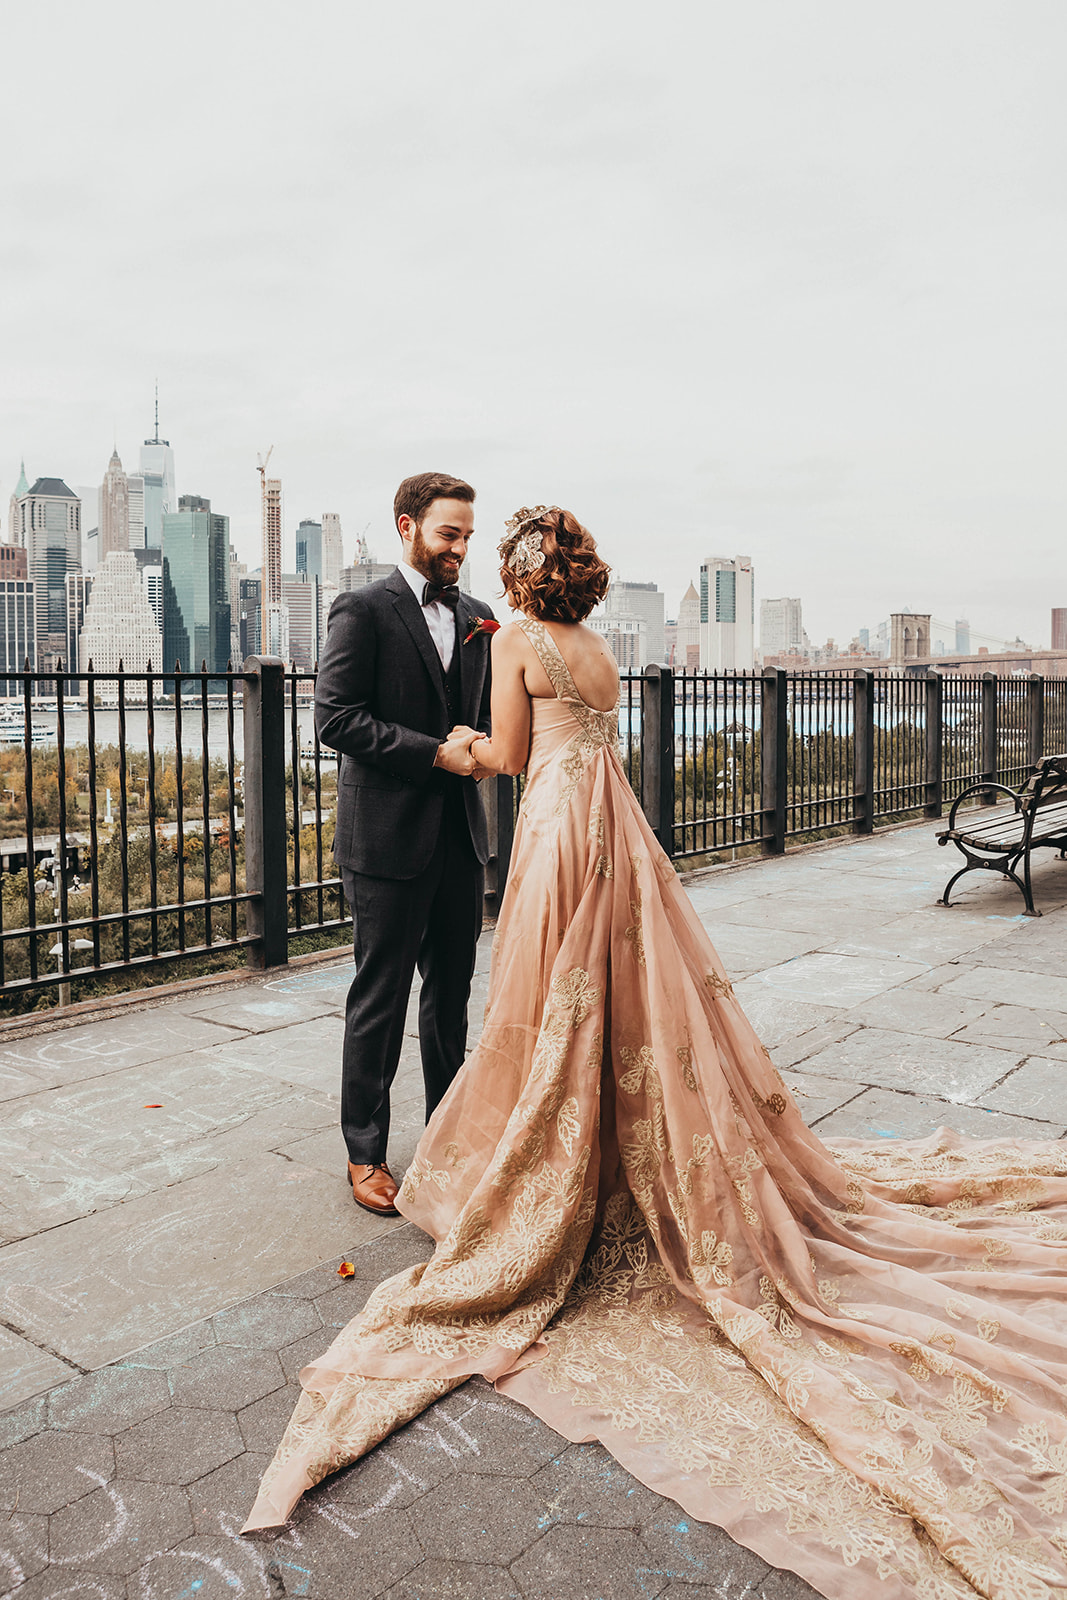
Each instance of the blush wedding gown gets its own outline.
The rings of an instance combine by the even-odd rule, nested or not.
[[[807,1127],[748,1021],[671,864],[651,834],[618,760],[617,713],[585,705],[548,630],[526,616],[517,619],[546,669],[557,698],[533,700],[531,749],[507,892],[500,915],[483,1036],[429,1124],[400,1191],[399,1210],[438,1241],[433,1258],[384,1282],[321,1358],[301,1372],[302,1394],[244,1531],[282,1525],[305,1490],[362,1454],[472,1374],[482,1374],[571,1441],[598,1439],[639,1480],[835,1600],[878,1594],[881,1600],[1040,1600],[1067,1592],[1067,1148],[1058,1143],[964,1141],[945,1129],[920,1142],[822,1142]]]

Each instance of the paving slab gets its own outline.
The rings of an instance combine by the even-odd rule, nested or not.
[[[850,1080],[787,1069],[781,1073],[786,1087],[796,1100],[805,1123],[811,1126],[820,1118],[848,1102],[863,1092],[863,1085]]]
[[[1067,1060],[1067,1013],[1000,1004],[987,1008],[979,1019],[960,1030],[955,1036],[960,1039],[1028,1053],[1036,1052]]]
[[[47,1089],[109,1075],[121,1068],[163,1060],[231,1038],[232,1030],[185,1014],[173,1008],[163,1007],[153,1010],[147,1023],[146,1014],[128,1013],[100,1022],[85,1022],[73,1028],[28,1035],[0,1046],[0,1069],[10,1069],[25,1075]]]
[[[183,1007],[186,1013],[223,1026],[231,1030],[257,1034],[301,1022],[314,1021],[326,1012],[343,1013],[346,987],[335,985],[302,995],[291,995],[268,990],[256,991],[248,995],[240,993],[221,998],[216,996],[200,1005]]]
[[[1062,968],[1059,975],[998,968],[984,963],[962,969],[944,987],[945,991],[957,995],[972,997],[997,1003],[1067,1014],[1067,976]]]
[[[812,1004],[846,1008],[858,1005],[919,975],[925,965],[901,959],[843,955],[819,950],[763,971],[755,980],[778,993]]]
[[[992,1009],[989,1002],[948,993],[924,991],[914,980],[864,1002],[856,1011],[865,1026],[877,1028],[903,1029],[912,1034],[927,1034],[940,1039],[968,1037],[968,1025],[977,1022]],[[988,1042],[981,1038],[975,1042]]]
[[[829,1141],[841,1137],[866,1140],[900,1138],[911,1139],[923,1138],[945,1125],[969,1137],[1038,1140],[1056,1139],[1062,1134],[1062,1125],[1004,1113],[976,1106],[952,1105],[933,1095],[903,1094],[872,1087],[815,1123],[819,1136]]]
[[[810,1073],[852,1077],[853,1081],[910,1092],[933,1092],[952,1104],[972,1101],[992,1088],[1017,1066],[1022,1058],[1020,1053],[880,1028],[864,1028],[806,1060],[805,1067]]]
[[[72,1373],[71,1365],[39,1345],[16,1334],[4,1327],[0,1327],[0,1411],[9,1408],[27,1398],[41,1393],[53,1385],[64,1382]]]
[[[341,1046],[343,1037],[343,1018],[332,1014],[314,1019],[283,1025],[256,1035],[245,1034],[209,1051],[212,1060],[224,1068],[240,1068],[268,1076],[291,1087],[298,1086],[326,1095],[339,1103]]]
[[[1028,1059],[992,1090],[981,1095],[981,1104],[986,1107],[1036,1119],[1067,1127],[1067,1059],[1046,1059],[1036,1056]]]
[[[752,927],[737,923],[724,923],[716,928],[713,942],[732,980],[736,981],[815,949],[818,942],[816,935],[804,933],[791,933],[767,927]]]
[[[1008,936],[1000,935],[996,941],[982,947],[976,958],[983,963],[1007,969],[1062,976],[1065,967],[1064,952],[1067,935],[1067,912],[1061,909],[1046,913],[1039,919],[1028,919]]]
[[[762,981],[763,974],[758,974],[734,984],[735,995],[765,1045],[770,1049],[807,1034],[819,1026],[847,1030],[851,1020],[845,1008],[821,1005],[769,986]]]

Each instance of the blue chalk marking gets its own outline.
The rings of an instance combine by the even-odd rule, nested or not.
[[[270,1565],[276,1569],[284,1567],[292,1573],[298,1575],[301,1581],[298,1586],[289,1588],[286,1592],[295,1597],[306,1596],[309,1590],[310,1578],[310,1570],[285,1561],[274,1561]]]
[[[689,1524],[683,1521],[676,1525],[676,1531],[683,1534],[689,1532]]]
[[[893,1130],[876,1129],[875,1132],[878,1137],[885,1138],[897,1138],[897,1133]]]

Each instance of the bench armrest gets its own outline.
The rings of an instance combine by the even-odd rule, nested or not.
[[[1010,798],[1013,802],[1016,814],[1021,810],[1019,793],[1004,785],[993,782],[984,781],[970,785],[957,796],[951,807],[946,834],[951,834],[955,827],[955,820],[958,809],[964,800],[972,794],[987,792],[991,790],[999,791]]]

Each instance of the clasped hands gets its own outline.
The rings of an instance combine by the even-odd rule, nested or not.
[[[486,737],[476,730],[464,725],[457,725],[450,730],[446,742],[439,746],[434,766],[459,776],[473,776],[477,781],[489,774],[490,769],[480,766],[471,752],[472,742]]]

